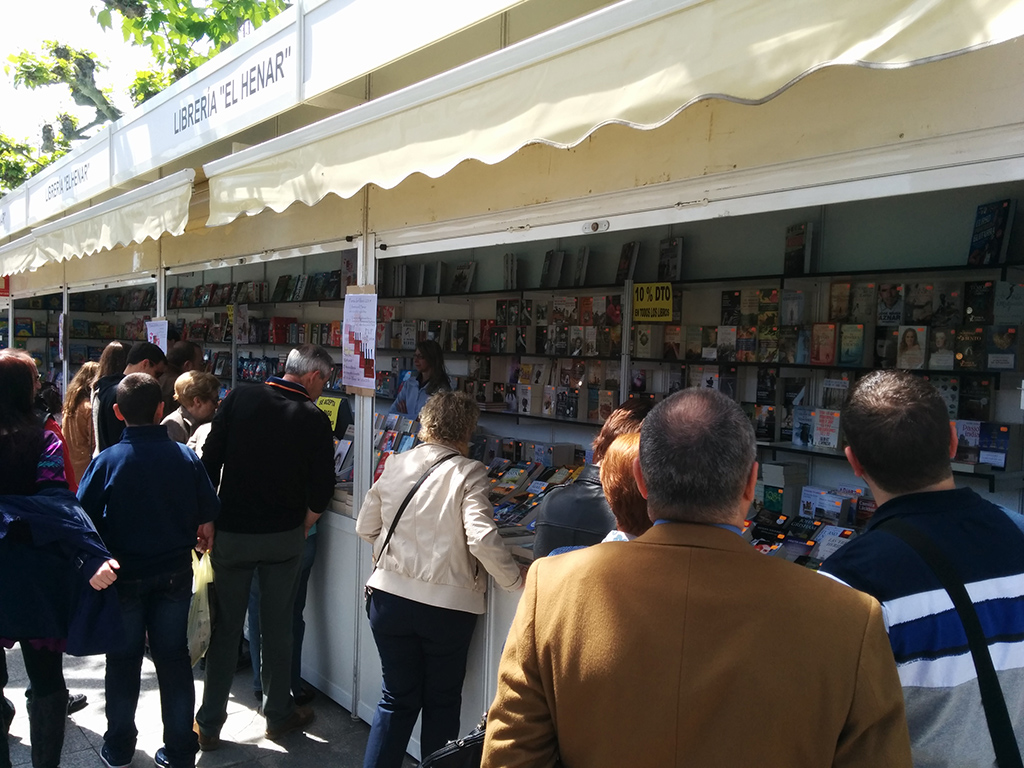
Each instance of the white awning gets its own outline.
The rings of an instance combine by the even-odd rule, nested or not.
[[[31,232],[41,256],[52,261],[62,261],[95,253],[101,250],[142,242],[147,238],[158,239],[164,234],[181,235],[188,221],[189,206],[195,174],[194,169],[186,169],[82,211],[37,228]]]
[[[766,101],[814,70],[841,64],[888,68],[921,64],[1024,35],[1023,0],[819,0],[624,0],[612,6],[431,79],[204,166],[210,181],[210,227],[227,224],[243,213],[253,215],[267,208],[280,212],[297,200],[312,206],[330,192],[349,198],[369,182],[390,189],[415,172],[438,178],[466,159],[496,164],[527,144],[541,143],[564,148],[576,145],[604,124],[619,123],[642,129],[655,129],[697,100],[714,96],[754,104]]]
[[[45,264],[47,260],[37,246],[34,235],[29,234],[4,246],[0,247],[0,277],[23,272],[27,270],[34,270]]]

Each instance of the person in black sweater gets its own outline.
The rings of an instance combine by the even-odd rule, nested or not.
[[[315,403],[330,376],[333,362],[328,352],[317,345],[302,345],[289,353],[283,377],[234,389],[224,400],[213,422],[201,457],[215,485],[219,480],[221,505],[212,554],[215,584],[215,623],[207,656],[206,679],[202,704],[196,717],[201,750],[217,749],[238,656],[238,650],[253,574],[259,574],[260,594],[262,675],[267,738],[275,739],[312,722],[314,712],[306,706],[296,706],[290,697],[293,613],[306,534],[326,508],[333,495],[335,483],[332,428],[329,418]]]
[[[122,373],[115,373],[99,377],[93,387],[93,415],[96,444],[94,456],[111,445],[116,444],[121,438],[125,425],[114,413],[113,407],[116,402],[118,385],[125,376],[132,373],[145,373],[159,379],[166,367],[166,356],[158,346],[149,342],[136,342],[129,350],[125,367]]]

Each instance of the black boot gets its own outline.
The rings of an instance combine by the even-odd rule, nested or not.
[[[59,768],[60,759],[64,740],[67,713],[68,691],[66,689],[44,696],[33,695],[29,713],[32,762],[34,768]]]

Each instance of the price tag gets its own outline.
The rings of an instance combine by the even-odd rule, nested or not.
[[[672,284],[667,282],[661,283],[639,283],[634,285],[633,306],[633,322],[672,322]]]

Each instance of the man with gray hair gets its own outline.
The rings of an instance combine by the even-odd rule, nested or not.
[[[736,403],[715,391],[688,389],[660,402],[644,420],[634,477],[655,525],[634,541],[606,543],[534,562],[500,661],[497,694],[488,714],[483,767],[575,765],[591,768],[727,765],[790,768],[797,766],[911,766],[911,756],[899,682],[877,602],[869,596],[839,587],[807,570],[758,553],[739,536],[753,497],[758,472],[753,427]]]
[[[228,394],[215,417],[201,457],[214,484],[220,483],[221,514],[217,521],[212,558],[216,586],[214,613],[216,617],[207,657],[203,702],[195,720],[202,750],[217,749],[238,656],[238,650],[253,574],[259,574],[260,594],[262,675],[267,738],[275,739],[310,724],[314,712],[291,701],[292,618],[306,534],[327,507],[335,486],[332,431],[329,418],[315,404],[329,378],[333,362],[328,352],[317,345],[303,345],[289,352],[283,377],[272,377],[262,384],[241,385]]]

